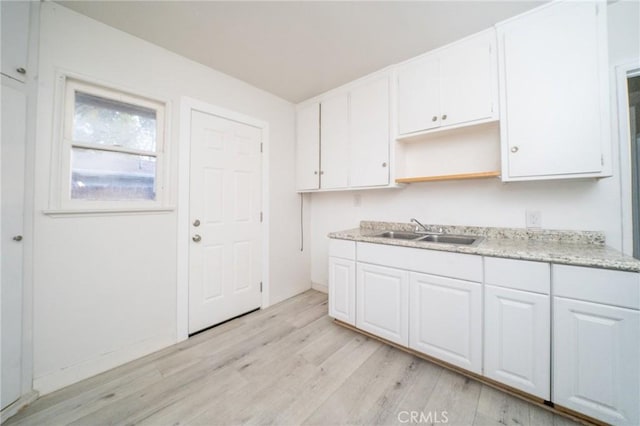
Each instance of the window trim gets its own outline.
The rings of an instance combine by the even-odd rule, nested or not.
[[[138,213],[175,210],[169,204],[169,161],[170,147],[166,140],[169,133],[169,102],[150,97],[128,89],[121,88],[66,73],[58,73],[57,101],[54,116],[54,128],[57,128],[58,142],[54,147],[54,158],[57,150],[57,162],[52,162],[52,173],[49,208],[43,213],[53,216],[84,213],[89,214]],[[155,200],[84,200],[71,198],[71,156],[73,147],[95,149],[102,151],[149,156],[156,158],[155,185]],[[76,90],[77,91],[104,98],[152,109],[156,112],[156,151],[149,151],[74,141],[72,137]]]

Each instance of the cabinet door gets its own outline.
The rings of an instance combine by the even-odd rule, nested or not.
[[[431,129],[440,126],[440,103],[439,68],[437,55],[430,55],[419,60],[408,64],[398,71],[398,90],[397,94],[398,116],[398,133],[402,135]]]
[[[361,329],[403,346],[408,346],[408,308],[409,302],[408,295],[408,272],[402,270],[361,263],[357,263],[357,291],[356,326]]]
[[[439,56],[440,60],[440,126],[454,125],[492,118],[494,114],[494,94],[497,94],[497,66],[495,52],[495,35],[494,31],[488,31],[442,50]]]
[[[606,4],[593,2],[566,2],[555,3],[498,26],[500,67],[501,117],[501,136],[503,155],[503,179],[526,177],[540,179],[569,174],[597,174],[603,170],[602,142],[609,139],[606,39]]]
[[[640,351],[638,341],[640,334],[640,311],[568,299],[554,296],[553,355],[553,392],[552,399],[556,404],[572,409],[608,423],[619,425],[636,425],[640,423],[640,366]]]
[[[320,181],[319,176],[320,156],[319,158],[320,142],[320,107],[319,103],[313,103],[299,109],[297,113],[296,156],[296,186],[298,190],[303,190],[318,189]]]
[[[349,174],[350,187],[376,186],[387,185],[389,181],[389,148],[390,144],[389,117],[389,77],[385,75],[355,88],[350,93],[350,132],[351,148]]]
[[[26,74],[17,70],[21,69],[25,70],[27,66],[28,52],[29,28],[30,1],[0,1],[1,13],[1,26],[0,24],[2,45],[1,54],[1,73],[22,82],[25,81]]]
[[[484,375],[490,378],[546,400],[550,400],[550,297],[546,295],[485,285]]]
[[[329,295],[329,316],[349,324],[355,325],[356,299],[355,300],[356,290],[356,280],[355,261],[343,259],[335,257],[329,257],[329,282],[328,287]]]
[[[321,160],[320,185],[322,189],[344,188],[348,186],[349,148],[348,141],[349,132],[348,129],[348,94],[346,93],[321,101]]]
[[[410,284],[410,334],[409,347],[454,365],[479,374],[482,372],[482,289],[479,283],[441,277],[424,274],[412,273]]]

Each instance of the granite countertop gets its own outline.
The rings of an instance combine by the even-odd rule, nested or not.
[[[620,270],[625,271],[640,272],[640,261],[605,245],[605,235],[601,232],[587,231],[529,230],[517,228],[502,228],[432,225],[426,225],[431,232],[442,231],[447,234],[457,234],[481,236],[485,239],[475,246],[469,246],[374,237],[372,235],[386,230],[403,231],[413,231],[416,225],[403,223],[362,221],[359,228],[330,233],[329,238],[349,240],[408,247],[517,259]]]

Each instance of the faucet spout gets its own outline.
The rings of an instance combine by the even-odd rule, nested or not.
[[[410,222],[413,222],[417,224],[415,231],[417,233],[422,233],[438,235],[443,233],[443,231],[441,227],[437,232],[430,231],[426,226],[416,219],[411,217]]]

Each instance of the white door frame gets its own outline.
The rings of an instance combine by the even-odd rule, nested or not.
[[[261,133],[263,150],[261,163],[262,167],[262,200],[261,209],[263,213],[263,219],[261,227],[262,237],[262,301],[261,308],[269,307],[269,184],[269,162],[265,160],[269,154],[269,126],[267,122],[260,120],[188,97],[182,97],[180,104],[180,133],[178,153],[179,158],[178,171],[178,225],[177,236],[178,240],[177,249],[177,316],[176,341],[182,341],[188,338],[189,298],[189,251],[190,219],[189,215],[190,201],[189,197],[190,177],[191,112],[195,110],[252,126],[261,129]]]
[[[632,204],[632,167],[630,147],[628,93],[627,78],[640,75],[640,60],[634,60],[615,67],[618,122],[618,140],[620,171],[621,211],[621,234],[622,244],[621,251],[626,254],[633,255],[633,227]]]

